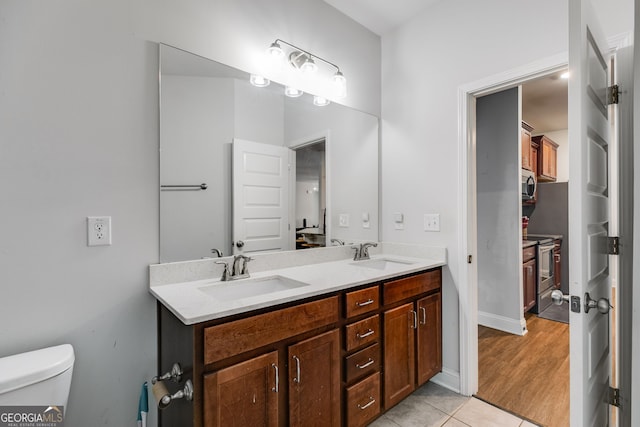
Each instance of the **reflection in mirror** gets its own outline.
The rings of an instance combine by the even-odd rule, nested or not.
[[[249,84],[249,74],[205,58],[165,45],[160,45],[160,262],[180,261],[233,254],[320,247],[325,245],[378,240],[378,118],[334,103],[323,107],[315,106],[309,93],[295,98],[284,96],[284,86],[271,82],[270,86],[259,88]],[[241,186],[238,175],[242,170],[249,175],[260,172],[261,177]],[[253,153],[275,151],[286,154],[257,157]],[[243,142],[261,150],[239,150]],[[277,175],[279,184],[272,182]],[[278,240],[273,245],[267,240]]]

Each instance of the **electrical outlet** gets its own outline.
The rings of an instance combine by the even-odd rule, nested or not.
[[[432,231],[439,232],[440,230],[440,218],[439,214],[424,214],[424,231]]]
[[[111,234],[111,216],[102,216],[100,217],[87,217],[87,245],[89,246],[112,245]]]

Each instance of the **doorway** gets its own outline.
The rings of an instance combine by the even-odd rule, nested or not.
[[[295,210],[296,249],[305,249],[326,246],[327,226],[326,214],[327,210],[326,159],[326,139],[322,138],[292,148],[295,152]]]

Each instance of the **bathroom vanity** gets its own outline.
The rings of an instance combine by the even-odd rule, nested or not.
[[[366,261],[346,259],[263,271],[253,275],[254,279],[280,277],[309,284],[263,296],[255,295],[219,305],[219,310],[204,314],[196,308],[186,308],[186,301],[210,285],[211,279],[153,286],[153,276],[151,291],[159,300],[159,367],[161,372],[168,370],[175,361],[181,363],[194,388],[193,402],[177,399],[159,413],[162,426],[292,425],[363,426],[371,422],[441,370],[441,268],[445,260],[444,249],[442,258],[429,259],[383,254]],[[195,305],[208,306],[211,295],[202,294]],[[180,386],[169,383],[167,387],[176,389]],[[235,285],[244,286],[240,279]]]

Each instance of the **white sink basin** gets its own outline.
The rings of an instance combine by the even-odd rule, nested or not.
[[[200,287],[200,291],[217,300],[224,301],[230,301],[255,296],[268,294],[306,286],[309,284],[279,276],[272,276],[263,278],[247,279],[235,281],[221,282],[211,285]]]
[[[370,268],[379,270],[383,270],[399,266],[404,266],[413,264],[413,262],[404,261],[385,258],[377,258],[373,259],[358,261],[349,264],[354,266]]]

